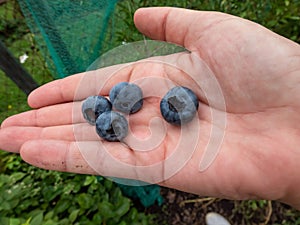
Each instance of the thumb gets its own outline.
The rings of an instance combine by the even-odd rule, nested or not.
[[[162,7],[151,7],[149,8],[143,8],[139,9],[135,12],[134,19],[135,24],[137,28],[141,32],[150,38],[157,40],[165,41],[180,45],[190,50],[196,50],[196,41],[200,38],[203,33],[207,31],[209,27],[231,16],[223,13],[215,12],[209,12],[190,10],[180,8]]]

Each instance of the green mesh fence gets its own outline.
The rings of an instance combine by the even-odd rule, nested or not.
[[[110,18],[113,11],[118,0],[50,0],[18,0],[19,4],[32,33],[34,34],[40,49],[44,55],[50,70],[55,78],[61,78],[73,74],[85,71],[88,66],[100,55],[105,37],[106,31],[109,25]]]

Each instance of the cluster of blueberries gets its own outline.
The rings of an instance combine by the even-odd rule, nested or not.
[[[110,90],[109,99],[102,96],[91,96],[85,99],[82,105],[82,112],[85,119],[90,125],[95,125],[97,134],[102,138],[108,141],[121,141],[128,135],[128,122],[123,114],[132,114],[137,112],[143,107],[143,93],[140,87],[135,84],[126,82],[121,82],[116,85]],[[199,104],[198,99],[192,90],[188,88],[180,86],[176,86],[167,92],[160,102],[160,110],[164,119],[171,124],[179,126],[187,123],[191,121],[197,112]]]

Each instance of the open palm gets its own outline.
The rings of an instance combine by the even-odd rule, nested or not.
[[[151,38],[176,43],[188,49],[191,53],[183,53],[159,59],[173,62],[183,70],[152,60],[129,65],[120,65],[73,76],[47,84],[33,92],[28,99],[30,106],[38,109],[14,116],[3,122],[0,132],[0,148],[15,152],[20,152],[23,159],[32,164],[47,169],[137,179],[149,182],[157,182],[166,186],[198,194],[238,199],[260,198],[279,200],[299,207],[300,197],[298,190],[300,186],[299,162],[300,158],[300,115],[300,46],[252,22],[224,14],[213,12],[201,12],[170,8],[140,9],[135,15],[135,24],[140,31]],[[88,96],[97,94],[106,95],[114,84],[124,81],[137,82],[147,96],[142,111],[129,117],[131,133],[124,143],[104,142],[96,136],[93,127],[84,122],[80,112],[81,101]],[[166,124],[160,118],[159,104],[160,98],[172,85],[188,86],[195,91],[200,101],[198,116],[193,122],[181,128]],[[200,171],[199,165],[205,154],[205,150],[212,139],[213,128],[221,133],[220,148],[216,157],[205,170]],[[222,118],[226,117],[226,125],[215,118]]]

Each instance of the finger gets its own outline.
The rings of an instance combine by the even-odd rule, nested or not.
[[[13,152],[18,153],[23,143],[33,138],[36,139],[38,138],[39,130],[39,128],[24,128],[11,127],[7,128],[1,128],[0,133],[0,149],[10,152]]]
[[[4,120],[2,124],[1,123],[1,128],[5,128],[11,126],[29,126],[34,127],[32,126],[40,127],[55,126],[71,124],[81,123],[85,122],[84,118],[83,118],[81,110],[82,102],[71,102],[73,103],[68,103],[50,106],[45,107],[38,109],[25,112],[12,116]]]
[[[82,106],[82,102],[70,102],[61,104],[48,106],[34,110],[29,111],[14,115],[4,120],[1,125],[1,128],[6,128],[12,126],[46,127],[51,126],[56,126],[72,124],[80,123],[84,123],[86,121],[83,117],[81,108]],[[148,98],[144,102],[144,106],[142,109],[146,114],[159,115],[159,100],[157,96],[161,97],[167,91],[163,84],[156,85],[156,89],[152,88],[152,86],[147,83],[143,85],[141,81],[139,86],[143,86],[144,96]],[[145,117],[143,117],[137,122],[141,122]],[[154,80],[158,82],[162,80],[160,80]],[[157,93],[160,91],[162,93]],[[143,109],[147,108],[147,110]],[[140,115],[141,113],[137,114]]]
[[[164,67],[169,61],[173,62],[179,57],[174,55],[172,57],[159,60],[158,59],[142,63],[141,62],[117,65],[97,70],[75,75],[59,80],[51,82],[35,90],[29,95],[28,100],[29,105],[34,108],[38,108],[50,105],[74,101],[80,101],[91,95],[98,95],[107,96],[112,87],[117,83],[125,81],[129,82],[133,82],[138,79],[149,76],[163,77],[165,74]]]
[[[227,18],[231,17],[229,15],[217,12],[207,12],[190,10],[177,8],[163,7],[159,8],[157,7],[151,8],[142,8],[137,10],[134,16],[134,21],[137,28],[143,33],[147,36],[151,38],[156,40],[160,40],[170,42],[183,46],[192,51],[196,48],[195,44],[196,40],[200,38],[203,32],[213,25]]]
[[[80,123],[82,124],[69,125],[46,127],[16,127],[12,126],[0,130],[0,149],[2,149],[11,152],[16,152],[18,153],[22,145],[26,142],[32,140],[50,140],[73,141],[100,141],[100,137],[96,134],[95,127],[90,125],[86,123]]]
[[[97,94],[107,96],[111,88],[115,83],[128,80],[130,73],[130,67],[127,67],[127,69],[121,70],[120,69],[127,66],[124,63],[123,65],[117,65],[93,71],[86,72],[70,76],[63,79],[53,81],[42,86],[38,88],[31,93],[28,98],[28,104],[33,108],[39,108],[45,106],[73,101],[77,101],[82,100],[88,96]],[[118,76],[112,76],[118,71],[119,71]]]
[[[65,141],[56,141],[50,140],[46,141],[38,140],[33,140],[25,143],[20,151],[21,156],[23,160],[30,164],[44,169],[55,170],[65,172],[70,172],[86,174],[97,174],[86,162],[79,151],[76,148],[76,144]]]
[[[132,179],[149,180],[152,175],[148,174],[141,174],[136,170],[135,163],[136,160],[134,152],[130,150],[125,146],[119,143],[105,142],[71,142],[47,140],[28,141],[23,145],[20,152],[23,159],[28,163],[41,168],[45,169],[84,174],[95,174],[104,176],[128,178]],[[155,173],[161,173],[161,171],[152,171]]]

